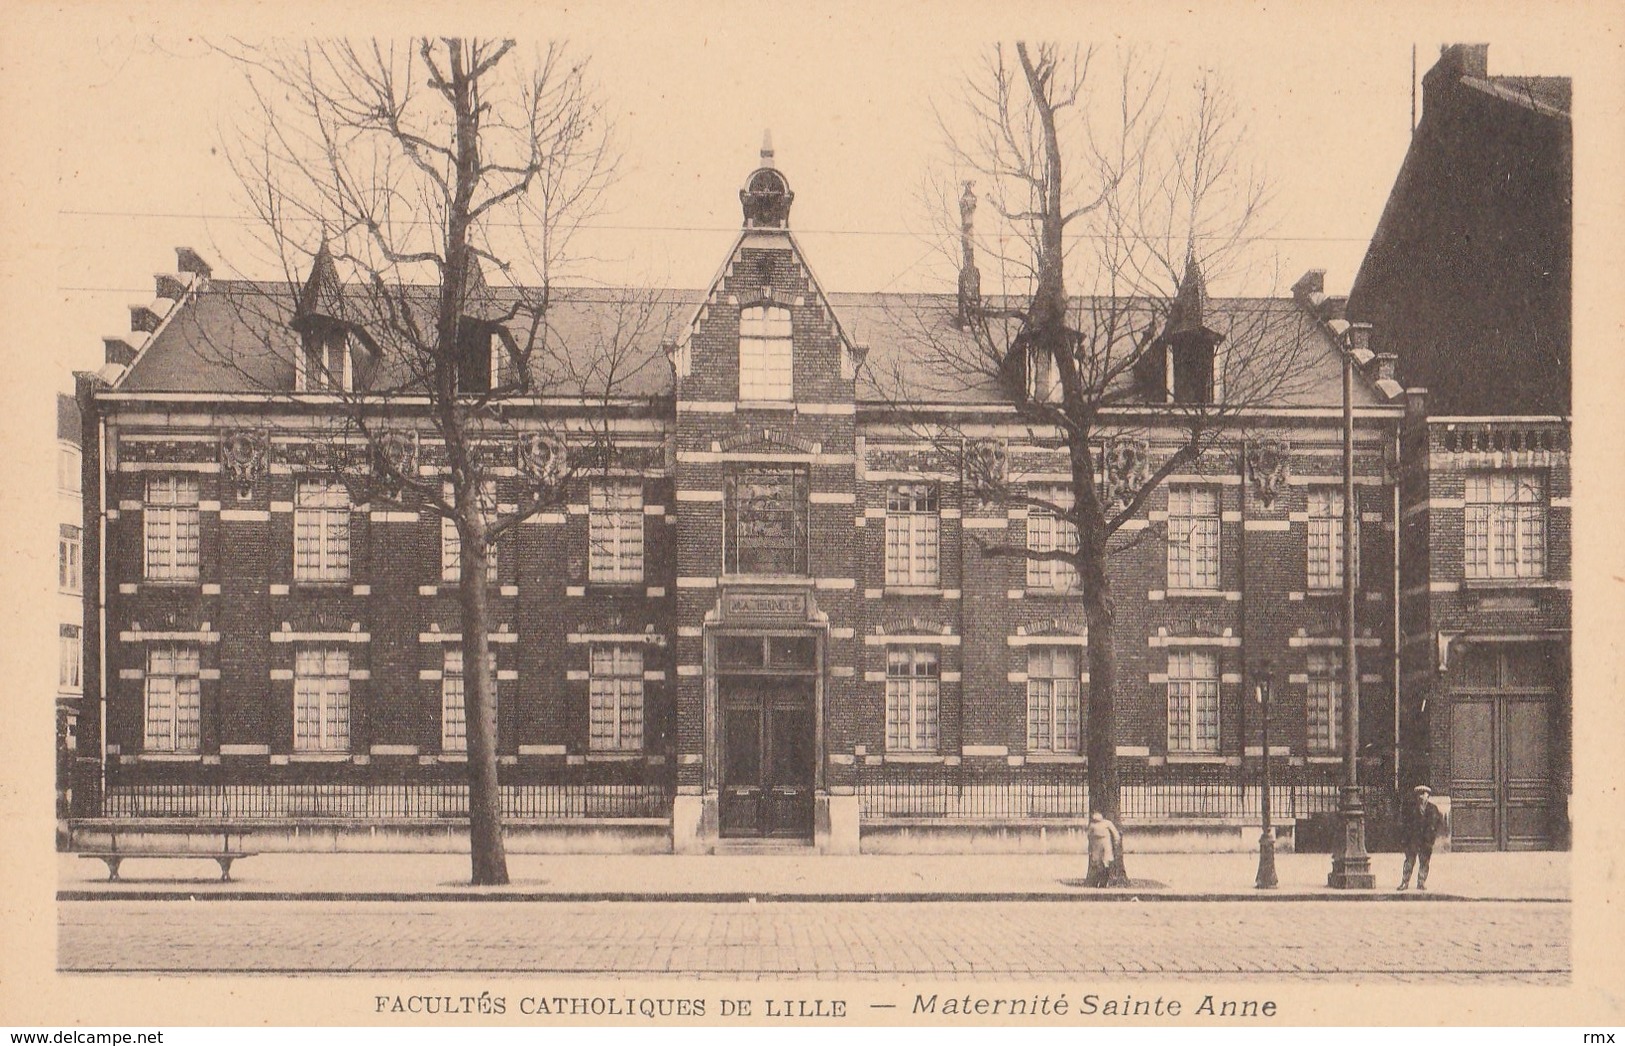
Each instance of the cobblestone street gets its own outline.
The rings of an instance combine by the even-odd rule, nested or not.
[[[1335,903],[1327,902],[913,903],[453,903],[108,901],[60,904],[59,967],[89,972],[469,972],[753,978],[1047,978],[1080,975],[1381,981],[1503,981],[1556,984],[1569,981],[1570,905],[1536,902]]]

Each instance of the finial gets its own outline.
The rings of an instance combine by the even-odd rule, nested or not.
[[[760,154],[763,167],[774,167],[774,150],[773,148],[770,129],[764,129],[763,141]]]

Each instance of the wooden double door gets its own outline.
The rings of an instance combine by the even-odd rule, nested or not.
[[[812,679],[755,677],[720,682],[722,779],[719,799],[720,835],[730,838],[812,838],[816,758],[814,684]]]
[[[1554,845],[1561,779],[1558,765],[1563,749],[1557,691],[1545,650],[1514,646],[1507,649],[1482,647],[1465,657],[1456,691],[1450,695],[1449,726],[1452,847],[1461,850],[1547,850]]]

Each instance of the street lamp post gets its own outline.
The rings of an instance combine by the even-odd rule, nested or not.
[[[1339,796],[1338,827],[1327,886],[1340,889],[1374,889],[1375,883],[1365,845],[1364,814],[1358,781],[1359,685],[1356,642],[1356,515],[1353,442],[1353,339],[1343,345],[1343,599],[1343,666],[1345,672],[1342,715],[1344,776]]]
[[[1269,706],[1271,682],[1271,661],[1265,660],[1259,662],[1255,672],[1255,685],[1262,726],[1262,762],[1261,833],[1259,845],[1259,862],[1255,886],[1259,889],[1275,889],[1278,885],[1275,861],[1275,844],[1271,813],[1271,776],[1269,718]]]

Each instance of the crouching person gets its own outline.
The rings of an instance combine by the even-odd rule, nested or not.
[[[1088,867],[1086,885],[1092,887],[1103,887],[1107,885],[1112,867],[1121,846],[1121,837],[1117,826],[1097,811],[1090,815],[1086,832],[1088,843]]]

